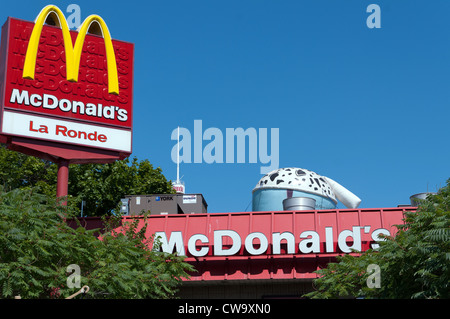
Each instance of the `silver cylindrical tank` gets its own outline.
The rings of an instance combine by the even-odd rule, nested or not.
[[[312,198],[302,197],[291,197],[283,200],[283,210],[286,211],[310,210],[315,210],[316,200]]]
[[[423,200],[425,200],[428,195],[433,194],[431,195],[435,195],[438,193],[432,192],[424,192],[426,193],[421,193],[415,194],[411,196],[410,197],[411,205],[414,206],[419,206],[420,202]]]

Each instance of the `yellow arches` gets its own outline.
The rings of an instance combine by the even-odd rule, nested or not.
[[[53,20],[56,25],[62,29],[66,59],[66,77],[68,81],[77,82],[78,78],[79,69],[82,50],[85,38],[88,31],[94,31],[103,37],[105,44],[105,49],[107,61],[108,81],[108,92],[114,94],[119,94],[117,67],[114,50],[110,34],[107,26],[103,19],[97,15],[91,15],[86,18],[78,29],[78,34],[74,47],[70,35],[70,31],[65,17],[60,9],[54,5],[48,5],[41,10],[35,21],[35,25],[31,34],[25,59],[23,74],[23,78],[34,79],[37,53],[41,34],[44,23],[49,19]]]

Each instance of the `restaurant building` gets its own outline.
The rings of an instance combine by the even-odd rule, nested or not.
[[[194,266],[195,270],[190,273],[190,278],[183,280],[178,296],[191,299],[228,298],[242,299],[277,298],[300,298],[304,294],[313,290],[313,279],[317,278],[316,270],[327,267],[328,263],[335,262],[337,256],[345,254],[358,254],[371,248],[376,250],[381,235],[395,235],[397,229],[395,225],[402,224],[405,212],[417,210],[415,206],[405,205],[388,208],[357,208],[361,200],[337,182],[308,170],[296,168],[280,168],[262,177],[253,190],[253,204],[251,212],[208,213],[206,202],[201,194],[143,195],[126,196],[123,202],[128,203],[122,221],[126,222],[136,218],[140,219],[139,229],[146,223],[146,236],[158,238],[159,243],[150,248],[160,251],[186,256],[185,261]],[[143,210],[150,210],[151,214],[145,219],[138,213]],[[338,201],[348,207],[344,209],[336,208]],[[93,225],[95,218],[88,219],[88,224]]]
[[[327,267],[328,263],[336,261],[336,255],[351,254],[377,247],[380,234],[395,235],[397,229],[395,225],[402,224],[405,212],[416,211],[417,207],[402,205],[402,207],[382,208],[250,212],[149,215],[145,218],[139,215],[123,216],[122,223],[136,219],[141,219],[139,228],[147,224],[146,236],[159,237],[160,245],[157,250],[186,256],[185,261],[193,265],[196,271],[190,273],[190,278],[183,280],[178,296],[186,299],[231,298],[239,299],[280,298],[299,298],[304,294],[313,290],[313,279],[317,278],[316,270]],[[89,229],[102,227],[101,217],[80,217],[81,225]]]
[[[312,280],[318,276],[313,271],[326,267],[329,262],[335,261],[336,256],[377,247],[380,234],[395,235],[397,223],[401,225],[404,211],[415,210],[414,206],[391,208],[315,210],[303,211],[282,211],[200,214],[181,214],[153,215],[147,218],[147,236],[155,235],[162,241],[158,250],[187,256],[186,261],[194,266],[196,271],[191,273],[190,279],[183,282],[179,294],[181,298],[298,298],[313,289]],[[125,221],[132,217],[123,217]]]

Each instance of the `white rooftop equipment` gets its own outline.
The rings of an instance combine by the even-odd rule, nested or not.
[[[335,209],[339,201],[348,208],[357,208],[361,202],[361,199],[340,184],[328,177],[322,176],[312,171],[301,168],[290,167],[286,168],[280,168],[270,172],[261,178],[252,191],[252,211],[278,211],[285,210],[283,206],[283,201],[288,198],[294,198],[301,197],[306,199],[301,200],[297,200],[298,205],[306,207],[311,207],[311,201],[306,200],[309,199],[315,199],[315,209]],[[284,204],[286,205],[294,205],[292,200]],[[302,203],[308,202],[307,205]]]

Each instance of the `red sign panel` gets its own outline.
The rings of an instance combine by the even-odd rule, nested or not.
[[[108,92],[108,63],[111,53],[106,54],[105,44],[106,38],[88,33],[85,37],[80,57],[77,81],[68,81],[66,75],[67,67],[65,41],[61,27],[44,25],[41,32],[35,62],[34,79],[24,78],[24,64],[35,23],[9,17],[2,30],[1,65],[0,73],[1,89],[1,134],[8,136],[16,136],[67,144],[73,144],[116,151],[123,153],[131,153],[133,66],[134,47],[132,43],[111,40],[117,68],[118,94]],[[78,32],[70,31],[72,43],[76,43]]]

